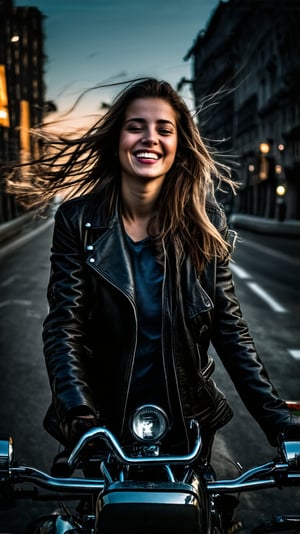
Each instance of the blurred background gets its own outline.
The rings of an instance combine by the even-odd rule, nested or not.
[[[300,106],[299,102],[300,64],[300,44],[298,36],[300,9],[298,0],[223,0],[168,0],[161,2],[86,0],[37,0],[28,6],[27,0],[0,0],[0,166],[10,161],[24,161],[38,153],[39,147],[31,140],[28,129],[42,122],[65,118],[62,127],[90,124],[110,105],[112,99],[126,81],[141,76],[154,76],[168,81],[178,90],[196,116],[202,135],[225,162],[233,166],[237,179],[241,184],[239,195],[235,199],[228,193],[222,199],[229,216],[234,215],[234,223],[240,222],[244,215],[282,221],[300,219],[300,190],[299,181],[300,155],[299,140]],[[1,191],[0,224],[15,218],[21,213],[13,198],[9,198]],[[78,103],[73,112],[67,114],[78,99]]]
[[[133,0],[0,0],[0,361],[0,431],[14,436],[17,460],[48,471],[58,446],[42,427],[43,417],[50,401],[50,392],[42,355],[41,330],[47,310],[46,291],[49,273],[49,261],[55,204],[44,219],[37,218],[34,211],[26,211],[3,188],[4,170],[10,162],[25,162],[38,155],[41,148],[31,137],[29,129],[43,122],[52,123],[64,133],[69,129],[89,127],[107,109],[126,81],[143,76],[154,76],[169,81],[185,100],[207,144],[219,161],[232,167],[234,177],[240,184],[237,196],[225,191],[218,195],[226,210],[229,225],[239,233],[231,265],[237,293],[258,349],[281,396],[289,400],[300,400],[299,385],[300,340],[299,336],[300,294],[299,276],[300,252],[300,0],[170,0],[146,2]],[[275,453],[256,424],[246,411],[216,356],[216,381],[227,395],[234,409],[235,417],[219,434],[215,444],[214,461],[219,475],[234,467],[231,461],[238,461],[245,467],[270,459]],[[289,489],[284,491],[270,490],[242,496],[241,511],[245,532],[276,513],[299,513],[299,490]],[[52,506],[27,502],[10,511],[0,510],[0,532],[24,532],[24,523]]]

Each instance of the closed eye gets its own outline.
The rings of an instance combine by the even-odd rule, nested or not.
[[[127,126],[127,130],[130,131],[142,131],[143,128],[139,126]]]
[[[159,128],[158,132],[162,135],[169,135],[173,134],[173,130],[168,129],[164,128]]]

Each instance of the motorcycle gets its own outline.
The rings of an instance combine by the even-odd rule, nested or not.
[[[164,441],[170,429],[170,422],[165,412],[159,406],[145,405],[138,408],[129,421],[132,443],[122,446],[111,431],[105,427],[93,427],[83,435],[70,453],[61,453],[56,458],[50,475],[32,467],[18,465],[13,459],[13,439],[0,439],[0,504],[2,508],[14,506],[19,499],[50,500],[60,501],[59,508],[49,515],[40,517],[27,527],[25,532],[29,534],[61,534],[65,533],[108,534],[152,534],[156,533],[189,534],[231,534],[244,526],[234,518],[238,500],[236,494],[268,488],[280,488],[300,485],[300,442],[299,429],[280,437],[277,457],[262,465],[257,465],[230,480],[218,480],[211,464],[200,461],[202,445],[201,430],[196,419],[190,422],[191,449],[186,454],[176,455],[164,452]],[[300,532],[300,516],[278,516],[253,530],[254,534],[265,532]],[[300,402],[289,402],[289,408],[300,415]],[[74,502],[75,508],[70,509],[70,502]],[[80,470],[83,476],[76,476]]]

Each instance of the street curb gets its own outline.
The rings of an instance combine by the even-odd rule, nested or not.
[[[244,229],[258,233],[272,235],[277,236],[300,237],[300,220],[291,220],[279,221],[275,219],[267,219],[262,217],[250,216],[239,214],[232,214],[229,219],[229,225],[234,228],[239,228]]]

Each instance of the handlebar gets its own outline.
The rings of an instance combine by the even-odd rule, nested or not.
[[[250,491],[258,489],[300,485],[300,441],[282,441],[279,446],[279,458],[248,470],[238,477],[230,480],[218,480],[206,483],[209,493],[230,493]],[[103,489],[105,482],[103,478],[83,478],[67,477],[63,478],[51,476],[37,469],[27,466],[14,466],[12,459],[12,438],[8,440],[0,440],[0,491],[8,487],[13,488],[17,485],[27,482],[31,482],[35,488],[39,487],[56,493],[60,492],[72,494],[88,494]],[[70,455],[67,461],[69,468],[75,469],[82,451],[87,444],[99,439],[105,442],[109,450],[120,463],[128,465],[164,465],[168,467],[176,464],[187,465],[196,460],[201,449],[201,439],[198,426],[196,434],[194,448],[190,454],[183,456],[133,457],[126,455],[118,441],[108,429],[100,427],[90,430],[84,434]],[[28,492],[17,491],[15,496],[19,498],[26,497]]]
[[[289,464],[283,463],[270,462],[250,469],[240,476],[235,479],[229,480],[221,480],[214,482],[208,482],[207,486],[210,493],[223,493],[242,492],[260,489],[268,489],[273,487],[296,486],[300,485],[300,473],[293,473],[289,472]]]
[[[240,476],[234,479],[228,480],[220,480],[213,482],[207,482],[207,488],[209,493],[230,493],[250,491],[275,487],[279,487],[300,486],[300,472],[297,473],[289,472],[289,464],[272,461],[248,470]],[[95,491],[101,491],[104,487],[104,479],[74,478],[76,477],[62,478],[54,477],[31,467],[22,466],[18,467],[12,467],[6,481],[13,486],[21,483],[28,482],[32,483],[35,487],[39,487],[51,491],[56,492],[76,494],[88,494]],[[20,490],[17,496],[22,497]]]
[[[130,465],[140,465],[145,464],[149,465],[168,464],[179,464],[184,465],[189,464],[196,460],[201,450],[202,443],[199,424],[196,420],[192,420],[191,425],[196,429],[196,435],[194,447],[190,454],[179,456],[160,456],[134,457],[126,455],[124,451],[113,434],[107,428],[103,427],[93,428],[88,431],[82,436],[69,456],[67,463],[70,470],[73,470],[77,463],[81,452],[87,443],[96,441],[94,439],[99,439],[105,442],[114,455],[121,464]]]

